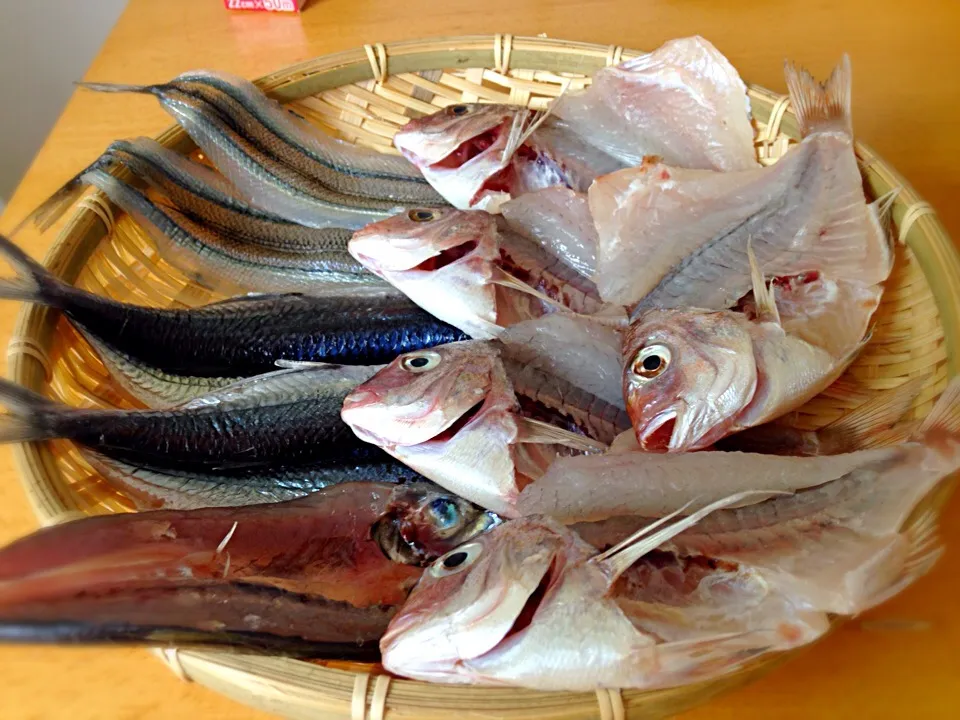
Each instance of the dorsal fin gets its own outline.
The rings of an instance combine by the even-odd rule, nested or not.
[[[767,284],[752,248],[752,239],[748,238],[747,245],[747,254],[751,272],[752,287],[758,320],[762,322],[773,322],[779,325],[780,319],[772,284]]]
[[[660,546],[685,530],[695,525],[708,515],[715,511],[735,505],[750,497],[761,497],[765,499],[777,495],[792,495],[788,492],[765,490],[756,490],[737,493],[710,504],[693,513],[671,524],[666,523],[681,514],[696,502],[696,498],[673,513],[645,527],[606,551],[594,557],[591,561],[603,566],[612,582],[644,555]]]

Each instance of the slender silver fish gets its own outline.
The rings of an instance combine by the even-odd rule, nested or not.
[[[342,228],[311,228],[287,220],[278,215],[251,205],[222,176],[149,138],[142,137],[131,140],[120,140],[112,143],[98,159],[68,182],[29,216],[44,231],[64,213],[84,190],[83,176],[94,170],[112,171],[119,167],[126,167],[136,176],[164,196],[161,200],[194,221],[242,241],[287,253],[302,253],[315,258],[327,257],[333,265],[337,264],[356,273],[361,273],[360,265],[350,257],[346,247],[352,231]]]
[[[91,89],[110,92],[141,92],[155,95],[164,107],[185,130],[213,163],[244,195],[251,203],[270,210],[289,220],[313,227],[344,227],[356,229],[369,222],[392,215],[403,207],[403,202],[340,192],[307,175],[264,148],[242,131],[244,126],[237,118],[251,120],[250,116],[232,116],[228,119],[209,102],[210,93],[186,92],[176,84],[149,86],[145,87],[101,84],[84,84]],[[243,109],[228,96],[221,93],[217,95],[219,105],[229,105],[239,113]]]
[[[208,288],[232,294],[245,291],[264,292],[324,292],[337,285],[348,284],[387,287],[387,285],[336,251],[331,256],[321,251],[315,255],[279,250],[252,244],[200,223],[176,209],[159,205],[151,201],[143,192],[103,170],[93,170],[84,174],[81,180],[100,189],[115,203],[138,221],[157,243],[158,247],[171,263]]]

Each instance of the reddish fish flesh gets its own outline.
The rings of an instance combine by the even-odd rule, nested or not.
[[[494,525],[497,519],[427,483],[399,486],[373,482],[332,487],[302,499],[270,505],[176,511],[159,511],[91,517],[43,529],[0,550],[0,638],[17,640],[62,639],[85,642],[118,640],[148,643],[236,644],[285,652],[307,648],[321,656],[369,655],[390,617],[420,576],[420,566]]]

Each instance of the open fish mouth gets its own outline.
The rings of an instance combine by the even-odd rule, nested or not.
[[[666,452],[671,449],[674,432],[677,420],[677,414],[676,410],[670,410],[653,418],[638,439],[640,445],[643,450],[649,452]]]
[[[459,245],[444,250],[411,268],[410,271],[419,272],[430,272],[442,269],[462,259],[467,256],[478,248],[479,244],[478,240],[470,240]]]
[[[413,446],[428,442],[443,442],[451,439],[471,421],[477,416],[485,402],[485,398],[480,400],[457,417],[439,425],[431,435],[424,434],[424,425],[423,420],[427,416],[394,418],[385,417],[384,408],[373,393],[363,391],[347,398],[342,409],[342,418],[359,438],[367,442],[386,448]],[[369,418],[370,423],[365,422]]]
[[[518,613],[512,625],[504,635],[500,642],[507,641],[521,633],[529,627],[543,602],[549,589],[560,579],[562,563],[556,554],[541,577],[537,585],[529,595]]]
[[[549,562],[541,565],[539,571],[529,567],[516,570],[522,574],[514,578],[519,581],[523,576],[523,582],[508,581],[501,576],[497,586],[483,596],[483,600],[471,608],[475,612],[469,617],[463,617],[453,628],[433,627],[423,634],[419,613],[405,614],[401,612],[395,617],[380,643],[385,665],[389,670],[391,665],[416,668],[418,673],[439,679],[471,676],[473,666],[481,666],[487,656],[500,650],[505,642],[519,636],[529,627],[551,588],[560,580],[563,568],[562,558],[554,551]],[[431,643],[439,631],[443,636],[442,644],[448,647],[450,651],[431,657],[431,653],[423,651],[425,643]]]
[[[467,163],[483,154],[496,144],[504,132],[508,123],[505,121],[496,126],[465,140],[446,156],[440,160],[431,164],[433,169],[458,169]]]

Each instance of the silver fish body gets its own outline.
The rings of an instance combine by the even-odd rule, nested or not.
[[[261,292],[318,291],[340,284],[377,285],[378,281],[348,257],[338,252],[328,253],[320,252],[314,255],[265,248],[227,235],[192,219],[174,208],[159,206],[134,187],[101,170],[95,170],[84,174],[83,181],[100,189],[115,203],[133,216],[154,238],[171,263],[212,289],[236,292],[242,290]]]

